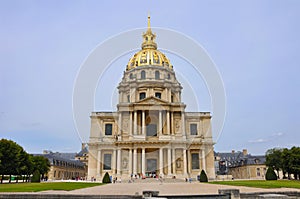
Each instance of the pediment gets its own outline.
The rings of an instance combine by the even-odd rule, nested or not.
[[[166,101],[152,96],[150,97],[148,97],[137,102],[135,103],[138,104],[144,104],[142,105],[147,104],[157,104],[166,105],[170,104]]]

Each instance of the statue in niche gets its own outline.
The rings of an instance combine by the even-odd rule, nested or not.
[[[177,133],[180,129],[180,120],[175,120],[175,129]]]
[[[122,165],[123,169],[127,169],[128,165],[128,161],[127,158],[123,158]]]
[[[181,168],[181,159],[179,157],[176,161],[176,168]]]

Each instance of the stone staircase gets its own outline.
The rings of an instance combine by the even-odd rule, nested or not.
[[[122,183],[181,183],[186,181],[183,179],[179,179],[165,178],[161,179],[153,178],[147,178],[143,179],[139,178],[135,179],[135,178],[131,181],[128,179],[123,181],[122,179]]]

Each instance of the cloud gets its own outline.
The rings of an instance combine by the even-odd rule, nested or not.
[[[254,140],[250,140],[247,142],[254,143],[263,143],[269,141],[266,139],[259,138],[259,139]]]
[[[268,137],[264,138],[259,138],[254,140],[250,140],[247,142],[252,143],[263,143],[268,142],[274,140],[279,137],[285,134],[281,132],[276,132],[278,133],[275,133]]]

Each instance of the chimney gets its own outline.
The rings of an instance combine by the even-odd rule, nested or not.
[[[235,150],[232,150],[232,154],[236,153],[235,152]]]
[[[243,154],[244,156],[248,155],[248,153],[247,149],[243,149]]]
[[[86,146],[86,143],[82,143],[82,148],[83,150]]]

